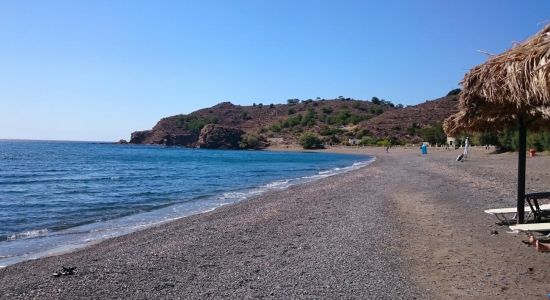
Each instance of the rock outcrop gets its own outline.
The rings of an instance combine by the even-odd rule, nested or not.
[[[133,144],[157,144],[171,146],[176,146],[193,147],[198,139],[199,130],[191,130],[187,128],[185,122],[182,121],[180,116],[171,116],[173,117],[162,118],[151,130],[137,131],[132,133],[130,143]]]
[[[130,144],[157,144],[169,146],[179,146],[192,147],[197,140],[198,136],[195,134],[188,132],[182,132],[178,133],[168,132],[161,130],[148,130],[144,131],[139,131],[131,133],[131,137]]]
[[[240,129],[233,127],[224,126],[213,124],[208,124],[203,127],[201,131],[198,139],[197,146],[201,148],[214,149],[239,149],[239,143],[244,132]]]

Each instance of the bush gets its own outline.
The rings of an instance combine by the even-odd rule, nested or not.
[[[329,136],[337,134],[341,134],[342,132],[342,130],[337,128],[326,127],[320,130],[322,131],[318,132],[323,136]]]
[[[316,114],[314,110],[312,109],[308,109],[308,110],[301,120],[301,125],[304,126],[313,126],[315,123]]]
[[[370,113],[375,115],[379,115],[383,113],[384,111],[385,110],[380,107],[376,108],[375,107],[371,107],[369,110]]]
[[[358,131],[355,136],[356,138],[361,139],[361,138],[370,134],[370,131],[367,129],[362,129]]]
[[[461,90],[460,88],[455,88],[457,89],[454,89],[448,92],[447,96],[456,95],[460,94]]]
[[[472,143],[476,145],[497,145],[499,144],[498,139],[498,135],[495,133],[486,132],[484,133],[479,133],[472,136]]]
[[[259,147],[260,143],[259,139],[257,136],[250,134],[245,134],[241,136],[241,139],[239,143],[239,147],[243,149],[255,149]]]
[[[244,120],[249,120],[253,118],[249,116],[247,111],[243,111],[241,114],[241,118]]]
[[[408,134],[412,135],[416,134],[417,130],[421,128],[415,123],[413,123],[411,127],[407,128],[406,130]]]
[[[445,144],[447,139],[445,138],[447,138],[446,134],[445,134],[441,124],[436,124],[436,125],[423,128],[418,130],[419,133],[423,140],[431,144]]]
[[[363,120],[363,118],[361,116],[357,115],[351,115],[346,121],[348,122],[346,123],[351,123],[355,125]]]
[[[281,124],[282,127],[285,128],[293,127],[299,125],[302,121],[302,115],[298,114],[299,115],[293,115],[291,116]]]
[[[288,99],[287,101],[288,105],[294,105],[299,103],[300,101],[301,100],[294,98],[296,99]]]
[[[360,144],[361,145],[369,146],[370,145],[376,145],[378,141],[376,138],[367,136],[363,136],[361,139]]]
[[[280,132],[282,128],[281,129],[281,125],[277,124],[273,124],[275,125],[272,125],[270,129],[272,130],[270,131],[276,132]]]
[[[383,140],[378,140],[376,143],[377,147],[378,146],[388,147],[391,146],[392,143],[391,142],[389,139],[381,139]]]
[[[204,118],[193,115],[178,115],[175,123],[177,127],[186,130],[188,130],[196,134],[198,134],[203,127],[207,124],[215,124],[219,121],[214,117],[206,117]]]
[[[517,151],[519,146],[519,136],[518,131],[513,129],[509,129],[502,132],[498,134],[498,141],[495,145],[506,151]],[[527,138],[527,147],[536,149],[538,151],[546,151],[550,150],[550,133],[546,131],[541,132],[532,132],[528,133]]]
[[[323,107],[322,110],[323,113],[328,115],[332,113],[333,111],[334,110],[330,107]]]
[[[322,142],[321,141],[314,133],[310,132],[304,132],[300,137],[299,142],[301,146],[305,149],[318,149],[323,148]]]

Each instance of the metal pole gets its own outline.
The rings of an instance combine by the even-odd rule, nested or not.
[[[518,169],[518,175],[517,198],[517,210],[518,214],[517,223],[522,224],[524,223],[524,219],[525,211],[524,213],[525,201],[525,186],[526,164],[526,128],[525,121],[522,115],[519,120],[519,134]]]

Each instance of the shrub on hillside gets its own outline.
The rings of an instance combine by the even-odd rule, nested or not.
[[[369,146],[376,145],[378,141],[376,138],[368,136],[364,136],[361,138],[360,145]]]
[[[219,121],[214,117],[204,117],[204,118],[193,115],[178,115],[175,123],[177,127],[188,130],[196,134],[198,134],[203,127],[207,124],[215,124]]]
[[[454,89],[448,92],[447,96],[456,95],[460,94],[461,90],[460,88],[455,88],[457,89]]]
[[[304,132],[300,137],[299,142],[301,146],[305,149],[318,149],[323,148],[322,142],[321,141],[314,133],[310,132]]]
[[[255,149],[259,147],[260,146],[260,142],[258,137],[256,135],[250,134],[245,134],[241,136],[241,139],[239,143],[239,147],[243,149]]]
[[[446,142],[447,137],[443,129],[441,124],[437,124],[435,125],[419,129],[418,131],[423,140],[431,144],[445,144]]]
[[[330,107],[323,107],[322,110],[323,113],[328,115],[332,113],[333,111],[334,110]]]

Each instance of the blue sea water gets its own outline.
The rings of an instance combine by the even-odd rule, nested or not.
[[[365,156],[307,152],[231,151],[192,149],[168,147],[79,142],[27,141],[0,140],[0,267],[21,261],[80,247],[87,244],[193,214],[207,211],[223,205],[233,203],[270,190],[286,188],[291,185],[318,179],[361,167],[372,161],[372,157]]]

